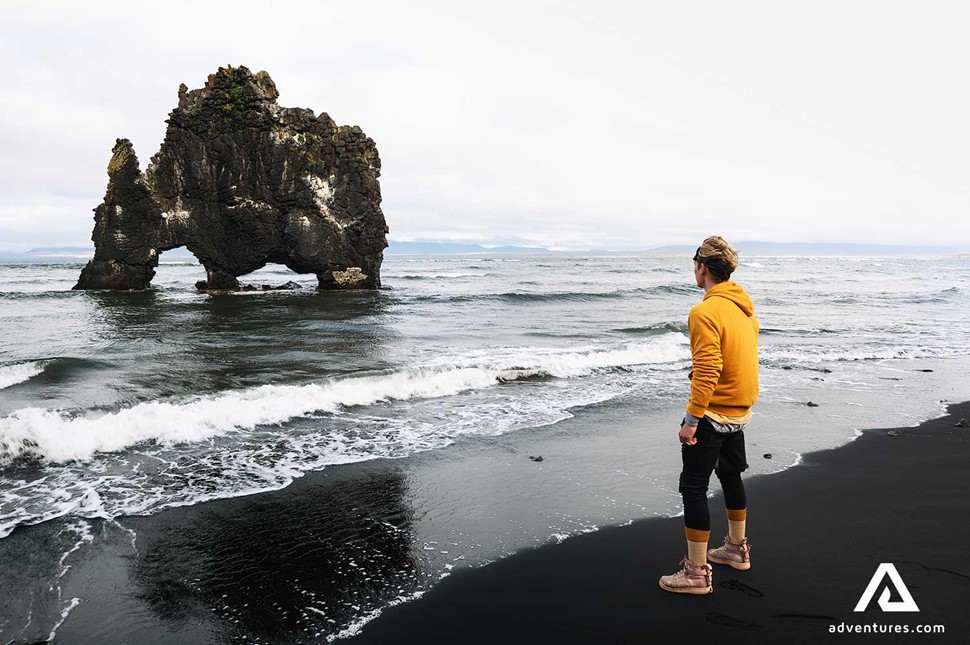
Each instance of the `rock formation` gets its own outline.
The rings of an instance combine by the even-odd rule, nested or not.
[[[83,270],[75,289],[148,289],[162,252],[184,245],[205,267],[207,278],[199,288],[239,290],[238,278],[271,263],[283,264],[298,273],[315,273],[321,289],[379,287],[382,257],[388,231],[380,205],[380,161],[375,143],[356,126],[338,126],[325,112],[317,116],[309,109],[279,107],[276,87],[266,72],[252,73],[244,67],[228,67],[210,76],[203,88],[191,91],[180,85],[178,106],[170,113],[164,142],[143,174],[130,141],[118,139],[108,166],[109,180],[104,202],[95,209],[94,257]]]

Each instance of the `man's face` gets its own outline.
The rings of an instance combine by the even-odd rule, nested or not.
[[[702,270],[701,269],[703,265],[701,263],[694,261],[693,265],[695,281],[699,288],[703,288]]]

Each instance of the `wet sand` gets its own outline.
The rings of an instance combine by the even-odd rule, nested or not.
[[[487,566],[453,573],[418,600],[389,608],[348,642],[356,643],[748,643],[889,642],[966,643],[970,638],[970,565],[964,551],[970,541],[970,428],[954,426],[962,418],[970,418],[970,402],[950,406],[947,415],[912,428],[868,430],[847,446],[806,454],[801,465],[777,474],[748,479],[749,539],[752,544],[752,569],[743,573],[715,564],[714,593],[703,597],[671,594],[658,589],[657,577],[674,571],[685,550],[681,518],[653,518],[568,539],[562,544],[527,550]],[[919,613],[882,612],[877,602],[886,587],[892,600],[900,599],[887,580],[880,584],[866,612],[853,611],[880,563],[893,563],[918,606]],[[842,624],[908,628],[911,633],[832,634]],[[720,493],[711,500],[713,538],[718,544],[726,528]],[[914,634],[917,627],[942,624],[945,634]]]

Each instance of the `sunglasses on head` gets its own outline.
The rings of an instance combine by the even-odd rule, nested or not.
[[[693,261],[697,263],[702,264],[706,266],[710,269],[714,271],[723,270],[723,266],[718,258],[708,259],[710,260],[702,259],[699,255],[700,247],[693,257]]]

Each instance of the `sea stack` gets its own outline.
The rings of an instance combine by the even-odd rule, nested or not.
[[[377,288],[388,229],[380,204],[380,161],[376,145],[358,126],[339,126],[325,113],[316,116],[308,109],[282,107],[277,104],[278,92],[267,72],[251,73],[246,67],[226,67],[209,76],[204,88],[190,91],[181,84],[178,105],[170,114],[164,143],[143,174],[130,141],[118,139],[108,166],[109,180],[104,202],[95,209],[94,257],[83,270],[75,289],[148,289],[162,252],[184,245],[206,269],[206,280],[198,287],[210,290],[238,290],[238,278],[271,263],[283,264],[295,272],[316,274],[320,289]]]

